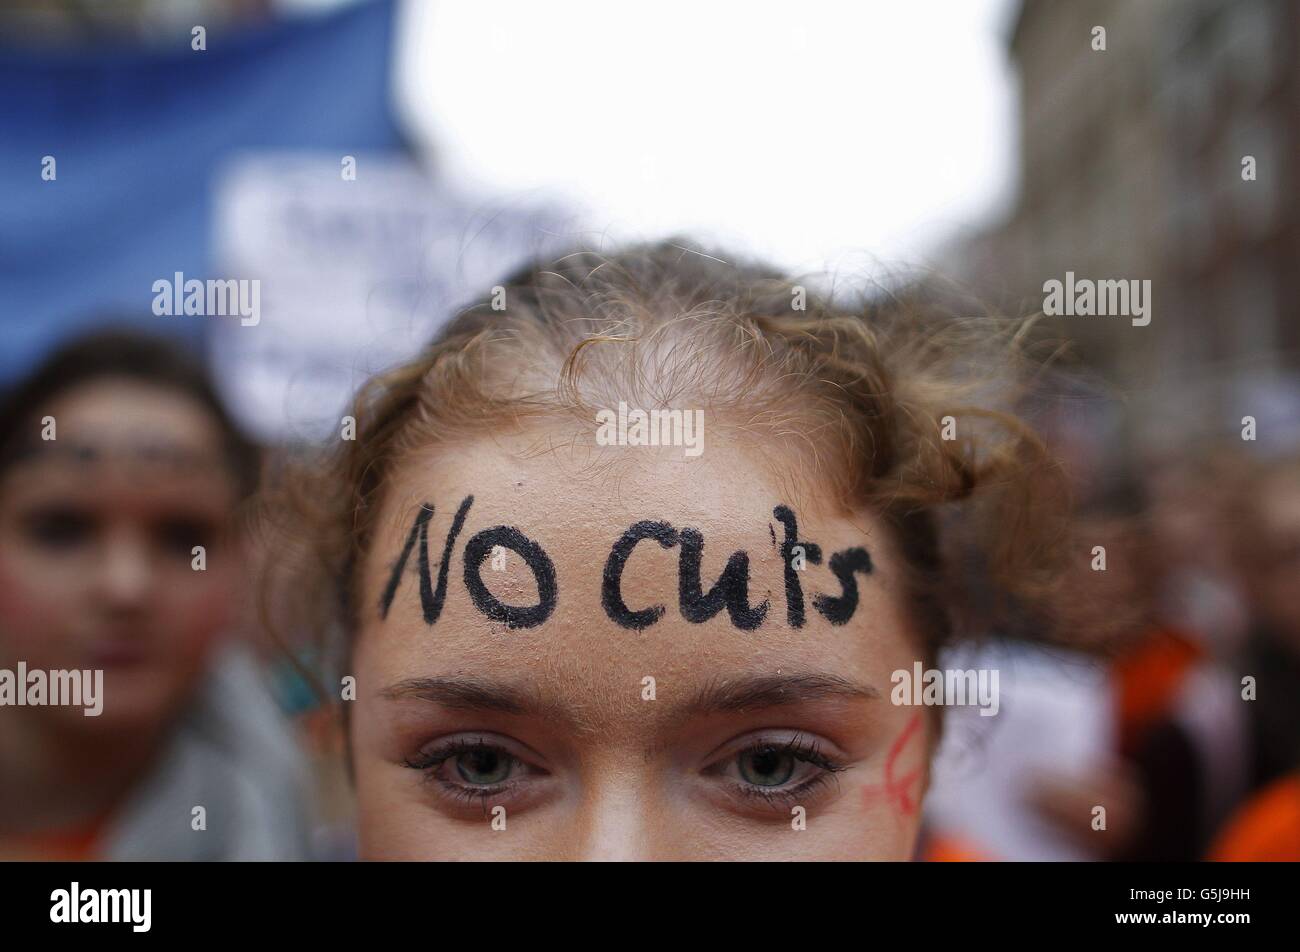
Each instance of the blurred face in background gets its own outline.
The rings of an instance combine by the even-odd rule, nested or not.
[[[1214,488],[1208,481],[1175,466],[1170,466],[1155,479],[1151,497],[1151,526],[1165,570],[1177,569],[1187,565],[1213,564],[1223,551],[1221,536],[1217,534],[1220,500],[1213,496]]]
[[[102,715],[87,718],[80,707],[15,708],[75,732],[106,734],[158,722],[175,712],[201,673],[209,647],[230,618],[239,572],[231,524],[237,489],[223,457],[220,428],[201,404],[176,391],[126,379],[108,378],[86,382],[63,393],[33,414],[33,450],[0,472],[0,666],[13,670],[21,660],[31,669],[103,669]],[[54,417],[56,440],[39,440],[40,419]],[[194,546],[204,546],[205,569],[194,568]]]
[[[735,449],[716,445],[689,468],[672,451],[640,453],[606,478],[569,472],[556,453],[528,453],[531,438],[498,435],[491,441],[429,454],[401,467],[385,498],[363,578],[363,625],[352,654],[358,689],[350,720],[363,857],[407,859],[909,859],[914,851],[931,732],[925,708],[891,704],[891,672],[911,668],[921,653],[898,599],[898,569],[882,523],[867,514],[845,515],[822,498],[788,499],[767,468]],[[753,631],[734,627],[725,608],[706,621],[688,622],[678,605],[680,547],[642,538],[624,564],[620,593],[629,608],[664,605],[660,619],[639,631],[618,627],[602,608],[602,578],[612,546],[629,527],[645,519],[699,529],[705,541],[700,576],[706,593],[737,549],[749,553],[749,605],[769,601],[766,619]],[[513,526],[542,547],[554,566],[558,595],[553,613],[537,627],[509,628],[478,610],[464,582],[466,540],[498,525]],[[431,583],[436,586],[446,539],[464,498],[475,497],[451,551],[444,606],[433,625],[423,618],[416,552],[411,551],[385,618],[377,610],[423,502],[433,504],[427,543]],[[820,544],[823,560],[800,571],[808,613],[802,628],[788,624],[777,506],[785,501],[795,510],[800,538]],[[834,626],[813,608],[813,593],[842,593],[827,564],[832,553],[865,546],[875,564],[872,574],[857,576],[860,603],[846,623]],[[537,605],[538,584],[518,553],[508,549],[501,563],[483,562],[482,583],[503,603]]]
[[[1159,579],[1159,566],[1146,522],[1139,516],[1093,513],[1081,518],[1076,529],[1076,556],[1071,560],[1061,592],[1063,616],[1069,618],[1072,610],[1080,610],[1095,623],[1098,606],[1105,606],[1104,624],[1091,631],[1087,622],[1070,632],[1076,644],[1083,648],[1098,647],[1117,634],[1135,634],[1151,623],[1153,616],[1153,589]]]
[[[1300,654],[1300,593],[1297,582],[1300,578],[1300,465],[1291,465],[1279,469],[1261,482],[1256,498],[1252,502],[1254,518],[1248,521],[1255,531],[1240,543],[1245,553],[1246,585],[1253,594],[1256,610],[1273,635],[1281,640],[1293,653]]]

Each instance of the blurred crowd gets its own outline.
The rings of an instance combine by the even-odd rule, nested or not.
[[[9,858],[347,858],[351,853],[345,749],[334,703],[299,672],[313,661],[309,646],[277,643],[265,633],[257,608],[258,536],[247,515],[262,455],[277,448],[250,445],[223,408],[199,359],[181,344],[138,331],[106,329],[69,341],[7,393],[0,407],[0,668],[103,669],[109,703],[96,718],[67,707],[8,707],[0,712],[0,855]],[[948,809],[941,756],[920,858],[1223,859],[1300,859],[1300,467],[1300,457],[1257,458],[1227,442],[1098,470],[1091,458],[1070,461],[1069,440],[1059,440],[1064,463],[1080,473],[1076,540],[1089,551],[1064,589],[1066,619],[1087,605],[1063,647],[1004,683],[1004,699],[979,769],[1002,779],[1002,786],[960,785],[965,811]],[[998,731],[1014,737],[1031,715],[1029,746],[1066,750],[1065,726],[1072,669],[1091,672],[1081,715],[1099,726],[1084,763],[1037,762],[996,742]],[[44,442],[37,434],[54,420],[58,438]],[[1004,655],[995,663],[1013,676],[1018,664]],[[1101,827],[1080,821],[1105,806]],[[1012,634],[996,650],[1015,652]]]
[[[266,551],[249,513],[269,457],[296,449],[296,434],[265,425],[258,413],[287,401],[288,379],[316,382],[354,353],[349,334],[370,334],[380,363],[410,352],[462,294],[449,277],[403,256],[438,258],[480,292],[532,249],[533,218],[491,215],[492,227],[468,227],[462,195],[407,192],[414,162],[381,94],[394,9],[386,0],[345,4],[302,29],[280,29],[270,2],[83,4],[14,3],[0,13],[0,86],[18,92],[1,109],[0,186],[8,213],[0,227],[3,352],[0,356],[0,669],[103,670],[110,703],[94,718],[75,707],[0,707],[0,859],[347,859],[354,855],[346,748],[334,696],[321,695],[311,644],[284,644],[266,631],[256,583]],[[1058,648],[1031,647],[1012,632],[994,632],[979,657],[1004,671],[1002,713],[985,724],[951,711],[932,773],[919,859],[1300,860],[1300,447],[1210,428],[1173,449],[1115,435],[1123,401],[1087,396],[1104,413],[1040,412],[1036,424],[1071,478],[1077,511],[1071,578],[1059,614],[1073,620]],[[219,274],[234,261],[241,276],[268,274],[267,320],[256,335],[147,315],[148,289],[157,276]],[[202,17],[217,35],[241,21],[263,31],[237,43],[215,44],[201,68],[173,52],[134,65],[111,50],[69,54],[87,36],[190,44],[189,25]],[[218,162],[240,150],[299,151],[327,165],[254,167],[233,178],[225,218],[214,211]],[[326,419],[370,368],[353,367],[310,398]],[[339,199],[339,155],[366,153],[367,182]],[[464,237],[472,232],[487,263],[467,266]],[[58,179],[38,176],[46,151],[58,160]],[[140,163],[133,128],[158,150]],[[38,35],[46,52],[7,48]],[[195,68],[210,69],[205,82],[182,81]]]
[[[1149,860],[1300,860],[1300,536],[1300,454],[1259,454],[1248,441],[1230,438],[1195,443],[1178,452],[1114,451],[1053,424],[1046,432],[1074,479],[1073,566],[1060,593],[1066,647],[1053,651],[996,649],[990,654],[1004,670],[1004,724],[972,726],[958,718],[935,772],[928,854],[931,858]],[[971,803],[969,782],[982,774],[1004,774],[1003,803]]]

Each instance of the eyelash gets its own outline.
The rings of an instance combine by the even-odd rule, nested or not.
[[[512,768],[521,761],[502,746],[481,741],[456,738],[428,752],[423,751],[415,758],[407,758],[402,762],[405,767],[423,772],[427,781],[436,782],[448,796],[457,801],[466,802],[481,801],[486,812],[487,800],[507,792],[516,784],[512,780],[492,785],[480,785],[454,782],[436,776],[435,771],[445,763],[464,754],[491,751],[509,760]]]
[[[733,782],[729,785],[735,793],[748,800],[762,803],[775,809],[783,809],[797,804],[811,795],[821,791],[826,785],[836,782],[835,774],[846,770],[847,766],[831,759],[824,754],[815,740],[806,740],[802,734],[797,734],[784,743],[759,740],[738,750],[723,763],[730,764],[746,754],[755,751],[776,751],[819,768],[819,772],[795,787],[770,789],[744,782]]]
[[[721,763],[725,766],[739,761],[740,756],[756,751],[774,751],[819,768],[818,772],[796,786],[771,789],[742,781],[729,781],[730,790],[741,799],[761,803],[774,809],[783,810],[808,799],[836,780],[834,775],[848,768],[823,754],[817,742],[798,733],[785,742],[756,741],[738,750]],[[502,746],[475,739],[456,738],[434,749],[403,761],[405,767],[423,772],[427,781],[436,782],[444,794],[458,802],[480,802],[486,812],[488,800],[501,797],[515,787],[519,781],[507,781],[491,785],[468,784],[445,779],[436,775],[436,770],[444,764],[464,754],[490,751],[510,760],[512,770],[521,761]]]
[[[74,509],[54,508],[37,512],[27,519],[27,529],[29,537],[47,549],[64,551],[82,544],[91,536],[94,530],[94,520],[90,515]]]
[[[99,522],[94,514],[73,508],[52,508],[38,511],[28,517],[26,526],[28,537],[41,546],[52,551],[67,552],[93,541],[100,527]],[[212,548],[217,536],[216,526],[204,519],[179,516],[164,519],[152,527],[153,537],[158,548],[170,555],[177,555],[188,562],[191,557],[193,545],[201,545],[208,549]]]

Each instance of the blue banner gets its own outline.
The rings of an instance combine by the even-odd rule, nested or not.
[[[199,339],[206,331],[202,320],[174,321],[152,315],[153,282],[180,272],[202,280],[213,270],[213,185],[230,159],[245,152],[308,150],[345,154],[399,152],[406,148],[389,104],[394,11],[393,0],[366,0],[327,14],[280,20],[237,31],[208,31],[205,50],[194,50],[186,34],[167,47],[87,46],[33,50],[0,47],[0,384],[10,383],[68,334],[104,319],[137,320]]]

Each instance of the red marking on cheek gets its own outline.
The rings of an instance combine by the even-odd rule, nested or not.
[[[911,817],[919,811],[920,797],[914,790],[922,776],[924,765],[920,761],[914,768],[899,774],[899,760],[915,739],[921,735],[922,715],[919,711],[908,722],[892,743],[886,758],[883,784],[871,784],[862,789],[864,804],[870,808],[882,797],[904,816]]]

